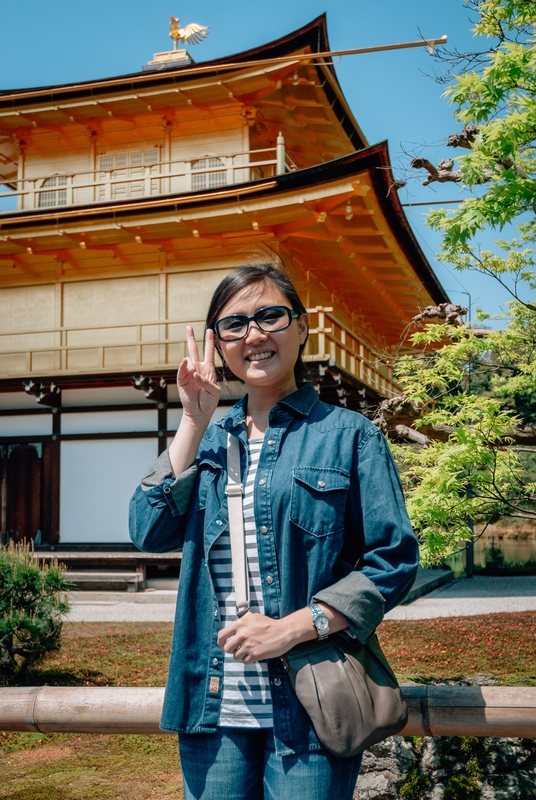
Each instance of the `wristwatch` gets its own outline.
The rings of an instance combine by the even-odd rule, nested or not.
[[[311,611],[313,619],[313,627],[317,630],[319,640],[324,640],[329,636],[330,630],[330,625],[329,620],[319,605],[313,602],[308,606]]]

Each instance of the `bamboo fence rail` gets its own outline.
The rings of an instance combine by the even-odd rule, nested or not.
[[[7,731],[60,732],[114,734],[162,734],[158,727],[165,688],[129,687],[45,687],[16,687],[0,688],[0,730]],[[408,723],[400,735],[435,736],[520,737],[536,739],[536,687],[496,687],[416,686],[412,685],[403,687],[409,711]]]

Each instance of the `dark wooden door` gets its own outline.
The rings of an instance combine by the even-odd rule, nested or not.
[[[0,447],[0,543],[5,544],[7,541],[7,448]]]
[[[5,514],[8,539],[17,542],[23,540],[29,541],[35,538],[40,528],[41,484],[41,460],[35,446],[28,444],[21,444],[12,449],[7,460],[6,503],[6,509]]]

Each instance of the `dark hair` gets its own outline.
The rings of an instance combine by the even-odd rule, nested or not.
[[[220,283],[213,294],[207,315],[205,329],[214,329],[215,322],[220,318],[222,309],[239,293],[245,289],[270,281],[277,286],[287,299],[291,308],[299,314],[305,314],[306,310],[291,280],[282,270],[271,263],[263,263],[259,264],[247,264],[237,268],[226,276]],[[306,368],[302,360],[302,354],[307,342],[308,336],[300,347],[298,357],[294,369],[296,381],[301,382],[306,379]]]

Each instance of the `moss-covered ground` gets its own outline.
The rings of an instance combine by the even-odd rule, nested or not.
[[[183,797],[175,736],[41,734],[0,732],[0,800],[128,800],[157,800]],[[380,640],[400,680],[420,680],[455,679],[481,673],[491,673],[503,684],[536,685],[536,613],[528,612],[414,621],[386,621],[379,629]],[[67,623],[64,627],[61,650],[48,656],[41,666],[28,676],[28,685],[160,686],[165,683],[172,624],[120,623]]]
[[[158,736],[118,735],[113,736],[55,734],[51,735],[13,733],[3,735],[3,752],[0,758],[0,797],[4,800],[148,800],[178,799],[183,797],[175,736],[165,735]]]
[[[519,612],[452,618],[442,618],[407,621],[385,621],[380,627],[378,633],[381,644],[399,680],[414,680],[433,681],[447,679],[455,680],[480,674],[494,675],[499,683],[505,685],[536,686],[536,612]]]

